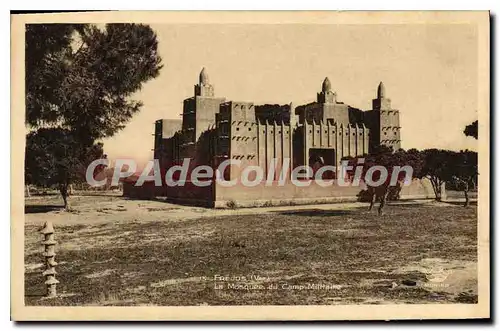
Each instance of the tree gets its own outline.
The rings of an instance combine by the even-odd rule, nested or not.
[[[364,160],[363,167],[360,179],[367,183],[366,176],[368,170],[374,166],[383,166],[387,171],[388,176],[382,184],[377,186],[371,186],[367,184],[367,190],[363,192],[370,201],[370,205],[369,210],[371,210],[377,199],[380,201],[378,212],[382,216],[385,204],[388,199],[398,200],[403,182],[406,176],[406,171],[397,172],[397,178],[393,178],[393,175],[396,175],[395,167],[402,167],[409,166],[413,169],[412,178],[420,178],[422,175],[423,162],[422,155],[418,150],[412,149],[405,151],[401,149],[395,152],[390,148],[382,145],[376,148],[371,154],[363,156]],[[359,158],[350,158],[349,163],[353,168],[348,174],[351,178],[354,174],[356,168],[359,164]],[[379,180],[381,173],[377,171],[373,173],[371,180],[375,182]],[[395,182],[395,185],[391,185],[391,182]]]
[[[478,172],[477,171],[477,164],[478,160],[476,152],[465,150],[458,153],[454,153],[452,157],[451,168],[450,170],[451,174],[451,180],[457,187],[462,189],[464,193],[465,201],[464,206],[468,208],[470,201],[469,196],[469,192],[471,188],[476,186]]]
[[[424,158],[421,176],[428,178],[432,185],[437,201],[441,201],[441,187],[447,183],[464,190],[465,200],[465,205],[469,206],[469,198],[468,193],[477,181],[477,152],[467,151],[456,152],[447,150],[433,149],[423,150]]]
[[[464,192],[465,198],[465,202],[464,206],[467,207],[469,204],[469,197],[468,193],[471,186],[475,188],[476,186],[478,173],[477,170],[477,152],[467,151],[461,151],[456,157],[454,165],[454,170],[453,183],[462,188]],[[463,132],[467,136],[473,136],[477,141],[478,137],[478,120],[477,120],[466,126]]]
[[[158,53],[158,43],[156,34],[149,26],[140,24],[108,24],[102,28],[89,24],[33,24],[26,27],[26,124],[31,131],[27,138],[26,159],[26,178],[32,183],[42,185],[49,183],[58,185],[67,208],[67,187],[80,173],[81,161],[102,153],[102,146],[97,143],[103,138],[112,136],[125,127],[126,123],[141,109],[142,103],[131,98],[133,94],[140,89],[144,83],[158,76],[161,68],[161,59]],[[30,154],[37,154],[36,162],[40,162],[45,167],[36,167]],[[40,151],[45,148],[45,154]],[[100,153],[95,152],[101,148]],[[43,179],[45,172],[47,178]]]
[[[441,193],[441,188],[447,181],[451,180],[452,174],[452,166],[453,162],[454,152],[448,150],[434,149],[428,149],[423,151],[424,157],[424,162],[422,171],[422,175],[426,177],[430,180],[437,201],[441,201],[442,198]]]
[[[70,130],[55,128],[41,128],[28,134],[26,145],[27,150],[25,164],[25,180],[27,184],[36,184],[45,187],[57,186],[62,196],[65,208],[69,209],[68,192],[68,187],[71,183],[80,182],[85,179],[85,174],[88,164],[94,160],[104,157],[102,143],[97,143],[88,147],[81,146]]]
[[[471,136],[475,138],[477,141],[478,137],[478,120],[475,121],[465,127],[464,131],[463,131],[466,136]]]

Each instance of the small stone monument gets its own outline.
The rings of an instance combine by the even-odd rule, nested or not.
[[[57,243],[54,239],[54,229],[52,223],[48,220],[40,231],[44,236],[42,243],[45,247],[44,253],[46,269],[42,275],[46,277],[45,283],[47,286],[47,297],[52,298],[57,296],[57,292],[56,287],[59,282],[55,277],[56,274],[55,267],[58,264],[55,261],[55,246]]]

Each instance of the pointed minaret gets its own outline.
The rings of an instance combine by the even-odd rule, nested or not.
[[[385,98],[385,86],[382,81],[381,83],[380,81],[377,91],[377,98],[380,99]]]
[[[320,103],[335,103],[336,101],[336,93],[332,92],[332,89],[330,81],[328,77],[325,77],[325,78],[322,84],[322,90],[321,92],[317,94],[317,102]]]
[[[195,96],[208,97],[214,97],[214,87],[209,82],[209,77],[207,71],[205,67],[203,67],[199,75],[199,84],[195,85]]]
[[[331,91],[331,85],[330,81],[328,77],[325,77],[325,78],[322,84],[322,92],[326,93],[327,92]]]
[[[386,91],[385,86],[382,81],[380,82],[377,89],[377,98],[372,100],[372,105],[374,110],[390,110],[391,108],[391,101],[390,99],[386,97]]]
[[[209,83],[209,77],[206,71],[205,67],[203,67],[201,73],[200,71],[199,80],[199,84],[202,85],[208,85]]]
[[[399,110],[393,109],[391,104],[391,100],[387,96],[386,89],[383,82],[380,82],[377,89],[377,98],[373,100],[373,108],[376,120],[370,124],[370,149],[377,147],[375,146],[383,145],[391,147],[395,151],[399,149],[401,145],[400,124],[400,119]]]

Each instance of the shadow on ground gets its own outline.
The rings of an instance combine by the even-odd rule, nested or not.
[[[332,216],[338,216],[349,215],[353,214],[356,210],[333,210],[313,209],[308,209],[304,210],[294,210],[276,211],[275,213],[282,215],[295,216],[321,217]]]
[[[443,201],[442,202],[450,205],[463,206],[464,206],[465,201]],[[469,204],[469,206],[477,206],[477,201],[470,201]]]
[[[304,209],[297,209],[283,210],[273,211],[272,213],[283,215],[294,216],[322,217],[335,216],[340,216],[357,214],[361,212],[369,212],[369,202],[364,205],[359,207],[341,210],[330,210],[318,208]],[[393,207],[404,208],[422,208],[422,202],[417,200],[405,200],[404,203],[396,202],[389,202],[386,206],[384,210],[389,212]],[[378,201],[373,207],[372,211],[374,210],[376,211],[379,205]],[[457,202],[450,202],[450,204],[457,205],[463,205],[463,203]],[[472,206],[477,205],[477,203],[471,203]]]
[[[43,213],[60,210],[64,209],[64,205],[26,205],[25,208],[25,214],[34,213]]]

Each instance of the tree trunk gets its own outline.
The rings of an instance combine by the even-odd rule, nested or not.
[[[464,207],[468,207],[470,202],[469,195],[468,196],[469,187],[468,183],[466,183],[464,189],[465,200]]]
[[[381,216],[383,215],[383,209],[386,203],[387,200],[388,190],[389,192],[388,187],[386,187],[385,192],[382,194],[380,204],[378,210],[378,215]]]
[[[442,197],[441,182],[442,181],[436,180],[432,182],[432,183],[436,198],[434,199],[437,201],[442,201]]]
[[[438,179],[431,177],[429,177],[429,179],[431,182],[432,187],[435,194],[435,200],[437,201],[441,201],[441,195],[439,181]]]
[[[441,183],[442,182],[438,181],[436,183],[436,200],[438,201],[442,201],[442,194],[441,187]]]
[[[370,202],[369,211],[371,211],[376,200],[376,194],[375,189],[374,189],[370,187],[369,186],[368,190],[371,194]]]
[[[69,200],[68,189],[68,185],[66,184],[61,184],[59,187],[60,192],[64,202],[64,207],[67,211],[68,210],[70,209]]]

